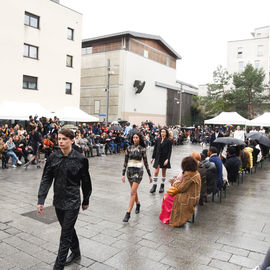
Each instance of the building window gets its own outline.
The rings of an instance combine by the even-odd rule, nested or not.
[[[256,36],[258,38],[262,37],[261,36],[261,33],[257,33]]]
[[[170,56],[167,56],[166,63],[167,66],[170,66]]]
[[[238,58],[242,58],[243,56],[243,48],[241,47],[239,47],[237,51],[237,56]]]
[[[95,114],[99,114],[100,112],[100,101],[99,100],[95,100],[94,103],[94,112]]]
[[[31,76],[23,75],[23,87],[24,89],[37,90],[37,84],[38,78],[36,77]]]
[[[260,60],[255,60],[255,68],[258,69],[260,68]]]
[[[38,59],[38,47],[31,45],[28,44],[24,44],[24,57],[30,57],[28,58]]]
[[[258,45],[257,48],[257,56],[263,56],[263,45]]]
[[[73,67],[73,56],[67,55],[66,58],[66,66],[69,67]]]
[[[242,62],[239,62],[239,72],[243,72],[244,70],[244,62],[240,61]]]
[[[70,40],[74,40],[74,29],[70,28],[67,28],[67,38]]]
[[[72,83],[68,82],[66,82],[66,94],[71,95],[72,93]]]
[[[84,47],[86,48],[82,48],[82,52],[83,56],[85,54],[92,54],[92,47]]]
[[[24,23],[24,24],[35,28],[39,28],[39,21],[40,17],[36,15],[32,14],[28,12],[25,12]]]
[[[144,57],[147,58],[148,58],[148,51],[146,50],[144,50]]]

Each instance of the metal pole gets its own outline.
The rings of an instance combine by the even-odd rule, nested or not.
[[[109,98],[110,82],[110,59],[108,59],[107,62],[107,89],[106,87],[107,95],[106,111],[106,126],[108,126],[109,118]]]
[[[182,123],[182,85],[181,83],[180,94],[180,114],[179,112],[180,116],[179,119],[180,117],[180,127]]]

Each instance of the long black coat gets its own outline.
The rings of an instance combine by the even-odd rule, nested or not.
[[[228,176],[229,183],[230,182],[236,182],[237,180],[238,173],[241,165],[240,159],[234,154],[230,156],[226,159],[225,166],[227,170]]]
[[[206,168],[206,172],[207,190],[207,194],[208,194],[212,193],[216,191],[216,187],[217,171],[216,167],[214,163],[209,161],[210,160],[205,160],[202,163],[205,168]]]
[[[57,208],[64,210],[72,210],[80,208],[81,203],[80,192],[80,186],[82,185],[83,200],[82,205],[88,205],[90,196],[92,191],[91,181],[88,169],[88,159],[77,151],[73,149],[68,156],[64,156],[60,150],[51,154],[48,158],[44,169],[39,189],[38,196],[38,204],[44,205],[45,200],[54,179],[54,196],[53,205]]]
[[[155,143],[154,150],[152,155],[152,159],[155,159],[153,167],[156,168],[160,165],[160,168],[171,168],[170,161],[171,154],[172,148],[172,142],[166,137],[163,142],[162,144],[161,142],[161,138],[158,138]],[[166,159],[168,159],[168,162],[166,166],[163,165]]]

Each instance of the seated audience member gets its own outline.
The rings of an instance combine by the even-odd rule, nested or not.
[[[227,158],[225,164],[226,170],[227,168],[228,177],[228,181],[231,182],[236,182],[241,165],[241,163],[239,159],[236,155],[236,151],[235,147],[231,146],[229,146],[227,152]]]
[[[48,135],[44,137],[43,142],[43,149],[42,149],[45,155],[45,159],[47,159],[52,152],[54,147],[54,143],[52,142],[51,137],[52,136]]]
[[[190,157],[183,158],[182,164],[183,176],[181,180],[175,181],[171,187],[167,191],[163,198],[161,213],[159,218],[164,224],[168,224],[171,226],[181,226],[185,224],[192,216],[194,214],[195,208],[199,201],[200,196],[201,184],[201,180],[200,175],[198,171],[198,163],[194,159]]]
[[[190,156],[195,159],[198,163],[198,172],[200,173],[201,181],[201,186],[200,199],[199,204],[202,205],[203,205],[203,200],[207,201],[206,200],[207,192],[207,182],[206,178],[207,170],[201,161],[201,157],[200,153],[196,152],[192,152]]]
[[[217,189],[216,192],[220,191],[223,187],[224,185],[223,181],[222,168],[222,162],[217,153],[218,151],[216,147],[212,146],[211,146],[208,151],[209,161],[215,163],[217,171],[217,175],[216,182]]]
[[[23,164],[21,162],[16,155],[14,151],[15,149],[15,145],[13,141],[13,139],[11,136],[6,143],[7,147],[7,155],[12,158],[12,166],[10,167],[16,168],[15,162],[16,163],[19,165]]]
[[[8,169],[7,163],[8,163],[7,147],[7,146],[4,142],[2,138],[0,136],[0,158],[2,161],[2,169]]]

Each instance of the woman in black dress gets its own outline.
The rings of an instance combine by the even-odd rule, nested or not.
[[[122,222],[128,222],[134,203],[136,201],[136,208],[135,212],[137,215],[140,211],[140,203],[138,197],[137,190],[143,176],[143,164],[146,169],[149,176],[150,183],[152,183],[151,173],[149,167],[147,160],[146,150],[143,138],[140,133],[133,133],[131,139],[131,145],[127,148],[125,156],[125,160],[122,175],[122,182],[125,183],[125,174],[127,168],[127,175],[131,188],[130,200],[128,210]]]
[[[164,191],[164,184],[166,180],[166,169],[171,168],[170,163],[170,159],[172,148],[172,143],[170,139],[167,137],[169,137],[169,133],[167,129],[164,128],[160,130],[160,138],[156,140],[151,162],[151,165],[154,160],[154,164],[153,167],[155,168],[154,175],[154,183],[150,191],[150,193],[154,193],[156,191],[158,179],[158,176],[160,168],[162,169],[162,182],[160,188],[159,193],[163,193]]]

